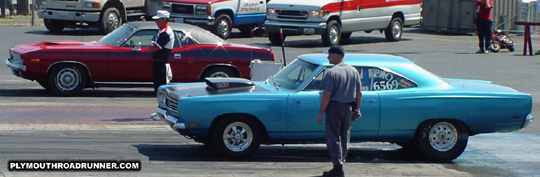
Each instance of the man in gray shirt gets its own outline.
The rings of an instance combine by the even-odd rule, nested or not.
[[[353,67],[344,63],[343,58],[345,54],[343,48],[337,45],[333,45],[328,51],[329,55],[328,57],[329,63],[335,65],[327,71],[323,79],[321,87],[323,91],[317,120],[320,125],[321,123],[323,112],[326,116],[325,122],[326,142],[331,158],[333,165],[333,170],[323,172],[323,176],[344,176],[343,165],[348,152],[348,145],[350,138],[350,134],[351,120],[355,120],[361,116],[360,111],[360,104],[362,99],[360,75],[357,70]]]

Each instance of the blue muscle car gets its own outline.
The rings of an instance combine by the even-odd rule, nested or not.
[[[532,97],[528,94],[486,81],[441,78],[423,69],[407,59],[395,56],[374,54],[345,54],[345,62],[357,68],[362,78],[363,102],[361,106],[362,118],[352,123],[351,142],[374,141],[392,142],[407,148],[415,148],[429,159],[439,162],[451,161],[461,155],[467,144],[469,136],[483,133],[515,131],[524,128],[532,122]],[[161,86],[158,92],[158,107],[152,117],[167,122],[174,130],[197,141],[213,147],[220,154],[235,157],[249,156],[256,151],[261,144],[314,143],[324,143],[324,125],[319,125],[316,120],[320,103],[321,92],[320,85],[325,72],[332,66],[328,63],[327,54],[300,55],[286,67],[265,81],[255,82],[239,78],[207,78],[205,83],[190,83]]]

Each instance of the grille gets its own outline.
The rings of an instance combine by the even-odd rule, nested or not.
[[[307,17],[308,17],[306,12],[295,10],[280,10],[282,11],[278,12],[278,18],[282,18],[297,19],[307,19]]]
[[[172,4],[171,7],[171,13],[182,14],[186,14],[193,15],[194,13],[194,6],[192,5],[175,4]]]
[[[172,115],[175,115],[176,116],[178,112],[178,100],[174,98],[170,97],[172,96],[167,95],[166,98],[166,102],[165,102],[167,107],[167,111]]]
[[[287,10],[281,10],[281,12],[277,14],[281,15],[294,16],[303,16],[306,14],[302,14],[302,12],[301,11]]]

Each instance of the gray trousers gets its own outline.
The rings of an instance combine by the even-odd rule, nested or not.
[[[330,154],[332,163],[333,163],[334,167],[341,167],[347,155],[348,151],[348,146],[350,138],[351,120],[352,111],[350,104],[335,102],[331,101],[325,111],[326,116],[325,121],[326,144]]]

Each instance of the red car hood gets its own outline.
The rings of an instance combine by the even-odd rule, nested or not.
[[[95,41],[90,42],[68,41],[41,41],[43,42],[33,43],[23,44],[12,47],[11,50],[16,52],[20,54],[30,53],[32,52],[44,50],[74,50],[78,51],[90,49],[103,49],[108,48],[110,47],[106,44]]]

